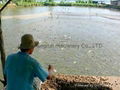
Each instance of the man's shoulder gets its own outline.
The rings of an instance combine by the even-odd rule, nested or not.
[[[34,58],[31,56],[29,56],[29,60],[33,63],[37,63],[38,61]]]
[[[41,64],[34,58],[30,56],[30,62],[35,66],[41,66]]]

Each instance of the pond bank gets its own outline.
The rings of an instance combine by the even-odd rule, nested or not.
[[[82,90],[80,89],[85,90],[119,90],[120,88],[120,77],[104,76],[106,77],[100,76],[87,76],[81,75],[83,76],[79,75],[70,75],[58,74],[57,75],[56,74],[54,78],[55,79],[49,80],[43,84],[42,85],[42,90],[47,90],[45,89],[50,90]]]
[[[120,6],[116,6],[108,4],[100,4],[88,3],[84,3],[86,2],[82,3],[70,2],[64,2],[66,3],[62,2],[58,3],[54,2],[16,2],[16,4],[14,3],[9,4],[8,7],[14,7],[19,6],[26,7],[39,6],[74,6],[87,7],[92,7],[101,8],[114,9],[120,10]],[[0,4],[0,7],[4,6],[2,5],[4,4]]]

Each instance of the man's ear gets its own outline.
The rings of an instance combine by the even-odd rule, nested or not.
[[[33,48],[29,50],[29,54],[32,54],[34,50],[34,48]]]

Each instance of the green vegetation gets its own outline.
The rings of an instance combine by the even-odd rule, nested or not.
[[[93,5],[92,0],[85,1],[81,0],[76,0],[76,2],[66,2],[66,0],[61,0],[61,2],[59,3],[53,1],[55,0],[45,0],[43,3],[42,0],[40,1],[42,2],[36,2],[36,0],[12,0],[14,4],[15,2],[17,6],[26,6],[24,7],[29,6],[91,6],[95,7],[99,5],[95,4],[94,3]]]
[[[76,0],[76,2],[66,2],[66,0],[61,0],[61,2],[57,3],[58,2],[54,2],[54,0],[45,0],[44,2],[41,0],[41,2],[36,2],[36,0],[12,0],[12,2],[16,4],[18,6],[30,7],[31,6],[79,6],[90,7],[94,7],[109,8],[116,9],[120,10],[120,6],[114,6],[105,4],[101,4],[93,3],[93,0],[86,0],[88,1],[80,0]],[[4,6],[2,5],[4,4],[0,4],[0,7]]]
[[[36,2],[36,0],[13,0],[11,1],[15,3],[20,2]]]
[[[91,0],[87,1],[89,2],[80,1],[80,0],[78,2],[78,0],[75,2],[63,2],[66,0],[63,0],[59,3],[55,2],[52,0],[47,0],[44,2],[16,2],[16,5],[19,6],[29,7],[30,6],[79,6],[90,7],[94,7],[107,8],[116,9],[120,10],[120,6],[116,6],[104,4],[96,4],[91,2]]]
[[[58,3],[54,2],[16,2],[16,5],[19,6],[26,6],[24,7],[29,6],[88,6],[97,7],[101,7],[102,5],[90,3],[82,2],[78,3],[80,2],[62,2]]]
[[[17,7],[18,6],[22,6],[26,7],[31,6],[43,6],[43,3],[41,2],[16,2]]]
[[[4,4],[0,4],[0,9],[3,5]]]

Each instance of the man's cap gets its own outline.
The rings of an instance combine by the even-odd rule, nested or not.
[[[19,47],[19,49],[30,49],[36,47],[39,43],[39,41],[34,41],[34,39],[32,35],[30,34],[26,34],[22,36],[21,39],[21,43]]]

